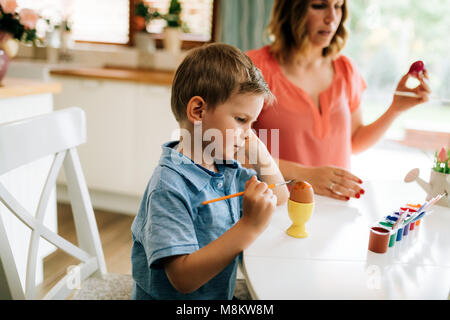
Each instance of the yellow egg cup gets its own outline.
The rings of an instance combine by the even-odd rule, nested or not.
[[[287,229],[286,233],[290,236],[297,238],[306,238],[308,235],[305,224],[310,218],[314,207],[314,203],[299,203],[288,199],[288,211],[289,217],[293,224]]]

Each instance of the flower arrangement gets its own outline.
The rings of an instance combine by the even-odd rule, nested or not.
[[[0,49],[2,49],[10,56],[14,56],[17,52],[18,48],[17,41],[28,42],[34,42],[39,39],[36,34],[36,24],[39,17],[33,10],[24,8],[19,11],[21,12],[16,12],[18,6],[16,0],[0,0]]]
[[[168,27],[173,28],[177,28],[181,27],[184,31],[188,29],[187,28],[181,17],[182,8],[181,3],[177,0],[171,0],[168,10],[167,14],[163,14],[153,9],[143,1],[137,2],[135,6],[135,11],[133,19],[134,21],[134,29],[138,31],[144,30],[147,24],[153,19],[162,19],[166,21]]]
[[[450,150],[449,148],[446,152],[445,147],[442,147],[439,152],[438,154],[437,150],[435,153],[433,170],[437,172],[448,174],[450,173],[449,163],[450,157]]]
[[[146,26],[150,21],[153,18],[159,15],[155,12],[153,12],[149,6],[143,1],[139,1],[141,2],[136,3],[134,17],[133,16],[134,29],[137,31],[141,31],[145,30]]]
[[[167,27],[172,28],[181,28],[183,32],[188,32],[188,28],[186,24],[182,21],[181,16],[182,8],[181,3],[177,0],[171,0],[168,10],[167,14],[162,14],[158,12],[157,11],[153,13],[153,18],[160,18],[165,20],[167,24]]]
[[[181,13],[182,9],[181,4],[178,0],[171,0],[167,15],[162,15],[161,17],[166,20],[167,24],[168,27],[172,27],[175,28],[180,27],[182,26]]]

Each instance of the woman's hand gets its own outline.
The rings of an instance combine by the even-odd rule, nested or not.
[[[393,101],[390,110],[396,113],[400,113],[409,109],[417,105],[428,101],[431,90],[425,79],[428,79],[428,74],[425,69],[422,76],[422,72],[417,78],[420,82],[420,85],[413,89],[409,89],[406,85],[407,80],[410,75],[408,74],[404,75],[399,82],[396,91],[409,92],[414,93],[420,96],[419,98],[409,97],[394,95]]]
[[[327,166],[321,167],[312,167],[308,168],[308,176],[305,180],[311,184],[316,194],[322,195],[341,200],[349,200],[351,197],[358,198],[366,192],[358,184],[362,184],[362,180],[345,170],[337,167]]]

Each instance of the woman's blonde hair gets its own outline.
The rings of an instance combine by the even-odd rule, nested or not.
[[[287,59],[293,49],[299,52],[299,54],[304,54],[309,50],[310,44],[307,33],[306,26],[306,20],[308,8],[311,0],[275,0],[272,9],[271,19],[266,31],[269,36],[273,41],[269,50],[279,62],[284,63]],[[347,31],[344,25],[348,15],[346,0],[342,7],[342,16],[341,21],[333,38],[329,46],[323,49],[323,56],[336,56],[344,46],[348,35]]]

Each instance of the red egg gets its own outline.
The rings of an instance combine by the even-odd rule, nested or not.
[[[411,66],[408,72],[408,74],[410,74],[417,77],[421,71],[422,72],[425,71],[425,66],[423,62],[424,61],[419,60],[419,61],[414,62]]]

